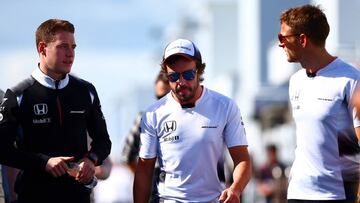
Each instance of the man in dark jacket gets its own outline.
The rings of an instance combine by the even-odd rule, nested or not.
[[[18,194],[18,202],[90,202],[90,189],[85,186],[93,179],[95,172],[95,166],[99,165],[110,153],[111,145],[100,103],[95,87],[91,83],[69,75],[74,59],[76,45],[74,35],[74,26],[68,21],[56,19],[51,19],[41,23],[36,32],[36,44],[40,62],[29,78],[21,82],[14,87],[7,90],[0,107],[0,163],[9,166],[21,169],[17,179],[15,189]],[[73,177],[67,174],[69,162],[76,162],[80,165],[78,171]],[[92,138],[91,148],[87,147],[87,134]]]

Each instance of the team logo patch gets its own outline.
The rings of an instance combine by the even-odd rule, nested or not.
[[[298,101],[300,97],[300,91],[299,90],[297,91],[291,96],[290,100],[294,101]]]
[[[34,114],[37,115],[46,115],[48,112],[48,108],[47,104],[43,103],[39,103],[41,104],[35,104],[34,107]]]
[[[3,98],[3,99],[0,105],[2,106],[8,99],[9,98]]]
[[[203,125],[205,126],[201,126],[201,128],[217,128],[219,126],[215,125]]]
[[[70,114],[84,114],[85,112],[85,110],[72,110],[71,109]]]
[[[316,99],[318,99],[318,100],[331,102],[332,101],[335,99],[329,98],[322,98],[320,97]]]
[[[51,123],[51,118],[44,118],[40,119],[33,119],[33,124],[40,124]]]
[[[174,136],[168,136],[164,138],[163,139],[164,142],[171,142],[176,141],[180,139],[178,135]]]
[[[168,121],[164,123],[164,132],[169,133],[174,132],[176,130],[177,126],[176,121]]]

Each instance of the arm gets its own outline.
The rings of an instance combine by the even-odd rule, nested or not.
[[[360,142],[360,127],[356,127],[355,130],[358,141]],[[360,180],[358,181],[359,183],[357,195],[358,199],[357,197],[357,202],[360,202]]]
[[[85,151],[82,159],[78,161],[79,166],[79,170],[75,178],[75,179],[81,183],[87,183],[91,181],[95,174],[95,166],[101,165],[103,161],[110,153],[111,147],[111,143],[107,129],[105,119],[101,110],[100,100],[99,99],[95,87],[91,84],[85,81],[85,85],[86,85],[89,96],[90,103],[89,108],[89,113],[86,117],[86,128],[88,135],[91,139],[89,151]]]
[[[136,203],[146,203],[148,202],[150,198],[152,185],[152,181],[156,159],[157,158],[147,159],[139,158],[138,163],[135,174],[133,190],[133,202]]]
[[[50,157],[40,153],[30,153],[19,149],[15,144],[17,139],[22,136],[22,130],[20,121],[21,114],[17,99],[17,95],[11,90],[7,90],[3,100],[0,104],[0,162],[1,164],[21,169],[40,170],[44,171],[47,163]]]
[[[355,130],[358,141],[360,142],[360,127],[356,127]]]
[[[231,185],[230,187],[223,191],[219,199],[219,201],[226,203],[237,202],[241,201],[240,200],[240,195],[249,181],[251,176],[251,170],[252,172],[251,166],[250,157],[246,146],[238,146],[234,147],[228,148],[231,156],[234,163],[233,179],[234,181]]]
[[[16,168],[23,169],[37,170],[46,171],[55,177],[60,176],[66,173],[67,168],[66,161],[74,159],[72,157],[50,157],[44,154],[38,153],[37,154],[29,152],[19,149],[18,146],[21,145],[22,129],[21,123],[19,121],[22,115],[20,111],[19,105],[17,100],[17,96],[12,90],[7,90],[5,97],[0,106],[0,133],[1,137],[0,148],[0,162],[5,165]]]
[[[129,168],[131,172],[135,173],[136,172],[137,162],[138,161],[133,161],[128,163],[127,164],[128,169]]]
[[[359,118],[360,110],[360,86],[357,86],[355,89],[351,98],[350,101],[351,106],[354,108],[356,113],[355,117]],[[358,141],[359,143],[360,141],[360,127],[355,127],[355,131]],[[360,202],[360,186],[359,184],[357,196],[358,197],[357,202]],[[359,182],[360,184],[360,179]]]
[[[103,113],[101,109],[100,101],[95,88],[93,85],[89,84],[88,89],[89,87],[89,93],[92,100],[92,104],[88,122],[87,126],[88,130],[88,133],[92,140],[90,150],[86,156],[88,158],[93,161],[96,166],[101,165],[102,161],[106,159],[110,153],[111,149],[111,143],[107,129],[105,119]]]

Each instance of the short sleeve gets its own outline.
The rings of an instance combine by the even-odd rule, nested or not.
[[[154,158],[157,156],[157,152],[158,140],[155,126],[153,122],[154,120],[152,117],[152,113],[148,112],[147,112],[143,114],[143,115],[140,126],[140,148],[139,157],[144,158]]]
[[[224,132],[225,142],[227,146],[227,147],[242,146],[248,145],[246,137],[246,134],[245,129],[240,110],[237,106],[234,101],[231,100],[229,104],[227,121]]]

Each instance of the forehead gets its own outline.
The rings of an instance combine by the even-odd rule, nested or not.
[[[63,31],[59,31],[54,35],[54,39],[53,42],[62,43],[71,43],[71,44],[75,43],[75,41],[74,34],[70,32]]]
[[[284,34],[289,33],[293,30],[292,29],[290,26],[283,22],[282,24],[281,22],[281,33]]]
[[[167,71],[170,72],[174,72],[172,71],[178,72],[182,72],[187,70],[194,69],[196,66],[196,64],[194,60],[184,57],[180,57],[172,63],[170,64],[166,64]]]

